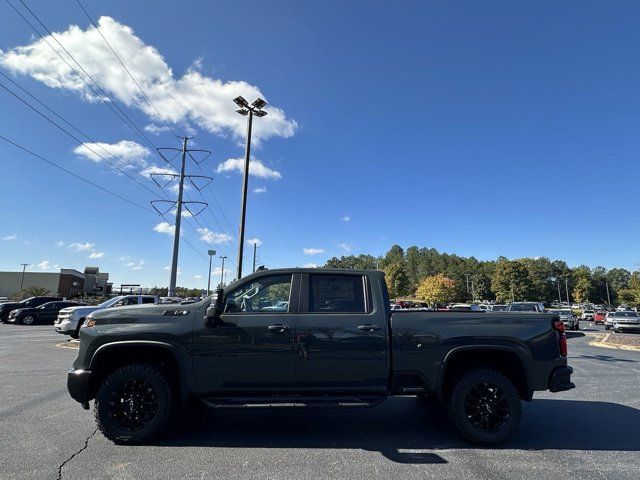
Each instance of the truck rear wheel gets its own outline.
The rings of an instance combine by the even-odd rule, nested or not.
[[[521,417],[521,401],[514,385],[506,376],[494,370],[486,368],[479,368],[464,373],[455,381],[448,398],[447,408],[450,419],[460,434],[469,441],[479,445],[490,446],[500,444],[512,436],[518,428]]]
[[[98,427],[105,437],[117,444],[138,444],[146,442],[160,433],[170,422],[175,402],[172,388],[165,374],[153,365],[146,363],[137,363],[124,366],[110,374],[102,384],[97,392],[94,408],[94,413]]]

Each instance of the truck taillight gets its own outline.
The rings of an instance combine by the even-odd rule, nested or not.
[[[567,347],[567,342],[564,323],[561,321],[554,321],[553,326],[554,330],[558,331],[559,337],[558,341],[560,353],[561,356],[566,357],[568,352]]]

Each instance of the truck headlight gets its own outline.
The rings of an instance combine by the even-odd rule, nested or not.
[[[96,320],[92,318],[87,318],[84,323],[82,327],[83,328],[88,328],[92,327],[96,324]]]

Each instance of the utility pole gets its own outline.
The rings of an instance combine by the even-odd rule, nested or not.
[[[606,291],[607,292],[608,306],[611,306],[610,294],[609,290],[608,281],[605,281]]]
[[[161,189],[168,185],[171,181],[177,177],[179,181],[178,196],[177,201],[169,200],[155,200],[151,201],[152,207],[163,217],[175,206],[176,210],[175,217],[173,250],[170,271],[170,279],[168,291],[168,296],[175,296],[177,276],[180,238],[182,214],[182,206],[194,217],[201,213],[209,205],[205,202],[197,201],[183,201],[184,189],[184,181],[186,177],[195,188],[200,191],[210,183],[214,178],[201,175],[185,175],[187,154],[195,162],[199,164],[211,154],[211,151],[196,149],[187,149],[187,142],[194,137],[180,137],[183,141],[181,149],[169,147],[157,148],[158,152],[167,163],[171,165],[171,160],[166,158],[162,152],[165,150],[177,151],[181,153],[181,165],[179,174],[171,173],[151,173],[150,177]],[[207,155],[199,161],[194,158],[191,152],[202,152]],[[169,181],[163,184],[159,183],[155,177],[171,177]],[[199,205],[201,208],[197,212],[190,210],[188,205]],[[159,204],[170,205],[162,211],[155,204]],[[193,178],[200,178],[200,186],[193,181]]]
[[[267,102],[260,98],[256,99],[251,105],[241,96],[239,96],[233,100],[240,107],[236,112],[242,115],[248,116],[247,133],[245,153],[245,157],[241,204],[241,216],[239,228],[238,249],[237,280],[242,278],[243,252],[245,228],[248,181],[250,158],[251,141],[253,116],[263,117],[268,113],[262,109],[267,105]]]
[[[567,300],[568,306],[571,306],[569,295],[568,283],[568,279],[566,277],[565,280],[565,285]]]
[[[253,244],[253,268],[252,272],[255,273],[256,267],[256,260],[257,244],[255,241]]]
[[[225,256],[220,256],[221,260],[222,258],[221,276],[221,285],[224,285],[224,269],[225,259],[229,257]]]
[[[212,257],[217,254],[215,250],[208,249],[209,260],[210,258],[209,265],[208,281],[207,288],[207,296],[211,295],[210,294],[211,273],[212,263]]]
[[[558,279],[556,279],[557,287],[558,291],[559,305],[562,305],[561,295],[560,280]]]
[[[511,282],[511,293],[512,303],[515,302],[515,295],[514,284],[515,283]]]
[[[180,233],[182,213],[183,193],[184,188],[185,168],[188,136],[183,138],[183,144],[181,158],[181,167],[179,179],[179,184],[178,197],[176,207],[176,211],[173,249],[168,294],[169,298],[175,296],[175,291],[177,278],[178,258],[179,253]]]
[[[22,274],[21,278],[20,291],[21,292],[23,288],[23,284],[25,275],[26,266],[28,266],[28,264],[24,263],[19,264],[23,267]]]

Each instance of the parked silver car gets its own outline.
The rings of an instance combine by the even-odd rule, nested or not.
[[[620,333],[626,331],[640,331],[640,315],[638,312],[630,311],[623,311],[621,312],[615,312],[612,323],[612,327],[615,333]]]

